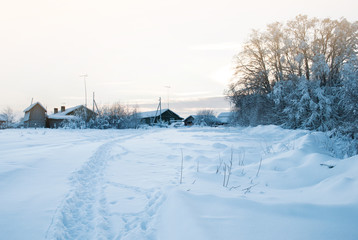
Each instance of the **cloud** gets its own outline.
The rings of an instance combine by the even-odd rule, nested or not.
[[[226,85],[229,83],[233,76],[235,71],[232,65],[227,65],[225,66],[224,66],[214,70],[210,75],[209,77],[214,80],[214,81],[224,85]]]
[[[59,99],[66,100],[84,100],[84,96],[64,96]]]
[[[222,50],[232,50],[237,51],[241,48],[241,44],[236,42],[224,42],[220,43],[217,43],[203,44],[190,47],[190,49],[195,50],[217,50],[215,51]]]

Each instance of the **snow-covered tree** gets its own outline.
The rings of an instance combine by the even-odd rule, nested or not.
[[[99,110],[99,114],[95,120],[89,123],[93,129],[94,128],[104,129],[113,128],[119,129],[128,128],[136,128],[139,126],[140,120],[139,120],[136,108],[131,108],[127,106],[124,106],[119,103],[115,103],[110,106],[104,106]]]
[[[274,23],[267,26],[267,30],[262,32],[253,31],[243,48],[235,57],[236,61],[236,72],[227,92],[228,97],[233,104],[236,111],[236,121],[241,125],[278,124],[291,128],[300,128],[324,131],[331,131],[358,139],[358,22],[350,22],[343,18],[339,20],[309,18],[303,15],[299,15],[294,19],[285,23]]]
[[[10,125],[13,124],[15,120],[15,115],[12,109],[13,108],[7,107],[1,112],[1,116],[6,122],[6,127],[12,126]]]
[[[326,85],[327,80],[328,82],[328,78],[330,71],[330,70],[326,61],[325,62],[325,58],[322,54],[318,54],[313,57],[312,71],[313,79],[318,80],[319,80],[322,86]]]
[[[298,64],[298,76],[300,77],[304,75],[307,80],[310,80],[310,76],[311,74],[310,70],[311,62],[312,51],[311,46],[313,39],[313,33],[315,32],[315,28],[318,20],[315,18],[310,19],[305,15],[299,15],[295,17],[295,19],[287,22],[286,31],[288,33],[288,37],[292,43],[294,47],[294,58]]]

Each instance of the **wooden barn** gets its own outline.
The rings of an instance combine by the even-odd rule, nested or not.
[[[204,126],[216,126],[221,123],[219,121],[215,116],[211,115],[191,115],[184,120],[184,125],[187,126],[199,125]]]
[[[44,128],[46,125],[46,113],[47,111],[45,107],[38,102],[31,104],[29,107],[24,110],[25,114],[24,119],[24,127]]]
[[[142,123],[148,124],[151,125],[157,123],[159,123],[161,119],[161,121],[169,124],[176,121],[180,121],[184,119],[180,117],[180,116],[169,109],[162,109],[162,110],[138,113],[139,118],[140,118]]]
[[[77,121],[82,121],[87,122],[91,119],[95,118],[97,114],[88,108],[83,105],[80,105],[66,109],[66,107],[62,105],[59,113],[58,108],[54,108],[54,113],[48,116],[47,123],[47,127],[52,128],[56,128],[61,127],[64,122]]]
[[[190,126],[194,125],[196,115],[191,115],[185,119],[184,120],[184,125],[186,126]]]
[[[202,115],[191,115],[185,119],[184,120],[184,125],[187,126],[199,125],[204,122],[207,117],[208,116]]]
[[[6,120],[4,116],[0,114],[0,129],[2,129],[6,128]]]

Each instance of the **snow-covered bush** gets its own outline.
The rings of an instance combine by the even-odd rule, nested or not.
[[[210,109],[205,109],[197,112],[194,119],[194,125],[205,126],[214,126],[218,124],[219,122],[219,121],[215,116],[214,111]]]
[[[136,108],[132,108],[124,106],[118,103],[116,103],[111,106],[103,106],[99,111],[99,115],[94,120],[90,121],[89,125],[91,128],[104,129],[113,128],[117,129],[134,128],[138,128],[139,124],[140,124],[140,120],[138,116]]]

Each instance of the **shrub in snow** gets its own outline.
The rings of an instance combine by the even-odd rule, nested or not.
[[[91,119],[86,126],[90,128],[103,129],[111,129],[111,128],[115,129],[138,128],[140,124],[140,119],[135,108],[133,109],[123,106],[118,103],[116,103],[111,106],[103,106],[99,111],[98,115],[95,119]]]
[[[209,109],[204,109],[206,110],[201,110],[196,113],[194,120],[194,125],[205,126],[214,126],[218,124],[219,122],[219,121],[215,116],[214,111]]]

